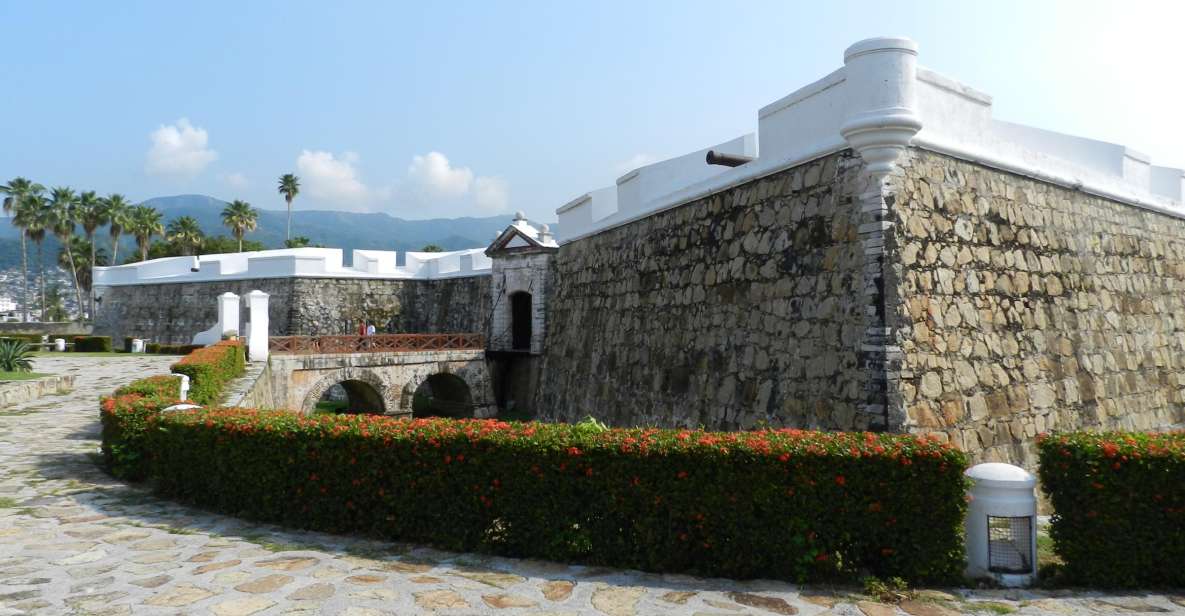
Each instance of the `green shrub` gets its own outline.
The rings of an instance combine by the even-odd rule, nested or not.
[[[161,346],[159,343],[154,343],[150,342],[145,344],[145,352],[149,354],[159,354]]]
[[[1064,561],[1064,573],[1069,582],[1103,587],[1185,587],[1185,504],[1185,432],[1154,434],[1113,432],[1105,433],[1080,432],[1041,437],[1039,441],[1039,477],[1054,509],[1051,531],[1055,551]]]
[[[8,333],[0,336],[0,340],[18,340],[30,343],[41,343],[41,334],[12,333]]]
[[[163,354],[186,355],[198,349],[204,348],[204,345],[195,345],[189,344],[185,345],[179,344],[158,344],[152,352],[155,353]]]
[[[113,349],[111,337],[107,336],[75,336],[73,339],[73,350],[76,352],[112,352]]]
[[[128,352],[128,353],[132,352],[133,343],[133,338],[124,336],[123,341],[123,348],[124,352]]]
[[[0,340],[0,371],[13,372],[32,372],[32,349],[25,342],[18,340]]]
[[[244,346],[239,341],[222,341],[214,345],[194,350],[172,366],[172,372],[189,375],[191,382],[190,396],[197,404],[208,405],[219,403],[223,389],[228,382],[244,374],[245,370]]]
[[[779,431],[724,433],[647,429],[592,429],[570,425],[439,419],[407,420],[361,415],[307,417],[288,412],[224,409],[173,413],[151,417],[146,444],[152,481],[163,494],[223,512],[320,531],[362,533],[392,540],[429,542],[444,548],[652,570],[745,578],[759,576],[794,580],[857,579],[868,574],[926,582],[952,581],[961,576],[965,454],[945,445],[905,435]]]
[[[178,402],[180,379],[177,375],[161,375],[138,380],[116,390],[112,396],[103,398],[100,404],[100,417],[102,429],[102,453],[105,465],[115,476],[132,480],[142,480],[145,476],[144,436],[149,418],[158,415],[161,409]]]

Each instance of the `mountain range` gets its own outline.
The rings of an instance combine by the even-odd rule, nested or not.
[[[484,247],[513,220],[510,214],[485,217],[443,218],[416,220],[397,218],[384,213],[367,213],[315,210],[294,210],[292,222],[292,235],[308,237],[312,244],[344,249],[347,261],[352,249],[374,249],[404,251],[418,250],[428,244],[435,244],[446,250]],[[194,217],[207,235],[231,235],[221,221],[221,212],[226,202],[204,195],[179,195],[152,198],[142,202],[161,211],[165,223],[183,216]],[[284,243],[287,211],[259,209],[257,230],[245,235],[246,239],[262,242],[266,248],[282,248]],[[16,229],[5,220],[0,220],[0,271],[20,267],[19,235]],[[51,237],[44,242],[46,264],[55,263],[59,244]],[[120,242],[120,257],[134,255],[134,239],[125,235]],[[100,247],[111,245],[107,229],[103,228],[98,233]],[[34,248],[29,245],[30,262],[34,259]]]

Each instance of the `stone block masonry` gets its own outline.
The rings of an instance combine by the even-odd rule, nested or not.
[[[1031,467],[1035,465],[1034,437],[1040,432],[1086,428],[1149,430],[1180,426],[1185,420],[1185,220],[914,148],[893,179],[895,232],[891,248],[898,288],[890,295],[889,317],[905,359],[900,386],[908,418],[903,429],[935,434],[974,454],[981,461],[1009,461]]]
[[[851,150],[830,155],[563,245],[553,262],[539,412],[548,419],[575,421],[590,415],[617,425],[704,426],[713,429],[746,429],[764,425],[849,430],[877,429],[930,434],[970,452],[977,461],[1006,461],[1033,468],[1037,433],[1088,428],[1156,430],[1185,426],[1185,219],[912,147],[880,188]]]
[[[118,340],[125,336],[148,338],[155,342],[188,344],[194,334],[207,328],[217,320],[216,296],[228,291],[244,297],[252,290],[258,289],[270,294],[269,311],[270,335],[316,335],[356,333],[359,314],[389,316],[392,331],[409,333],[458,332],[486,333],[488,327],[490,308],[489,275],[432,280],[409,279],[309,278],[276,278],[184,283],[164,283],[110,287],[104,293],[95,324],[95,334],[109,335]]]
[[[854,430],[868,429],[885,417],[867,414],[872,373],[861,364],[860,346],[872,321],[865,292],[867,258],[859,230],[865,219],[857,198],[866,187],[859,158],[846,150],[564,245],[554,260],[540,410],[549,419],[573,421],[590,415],[617,425],[704,426],[710,429],[746,429],[764,425]]]

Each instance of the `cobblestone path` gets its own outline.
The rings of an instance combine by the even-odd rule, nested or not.
[[[177,505],[107,477],[94,466],[99,434],[97,397],[132,379],[168,370],[171,357],[79,358],[61,357],[38,358],[37,371],[78,374],[76,392],[0,410],[0,614],[213,614],[219,616],[291,614],[377,615],[486,613],[621,616],[636,614],[732,615],[749,614],[880,616],[892,615],[937,616],[956,613],[1087,614],[1185,613],[1185,599],[1164,595],[1121,595],[987,591],[923,591],[921,600],[896,607],[868,601],[853,589],[804,588],[776,581],[737,581],[654,574],[442,552],[418,546],[379,543],[260,525]]]

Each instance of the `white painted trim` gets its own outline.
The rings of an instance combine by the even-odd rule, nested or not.
[[[199,258],[199,271],[191,271],[195,257],[170,257],[123,265],[94,268],[95,288],[147,284],[158,284],[266,279],[304,278],[399,280],[427,280],[490,275],[492,264],[482,248],[436,253],[407,252],[405,266],[396,266],[396,253],[386,251],[354,250],[354,266],[343,266],[342,249],[301,248],[207,255]]]
[[[1068,188],[1111,200],[1179,218],[1185,219],[1185,210],[1168,200],[1151,200],[1139,197],[1129,192],[1115,190],[1104,186],[1090,178],[1084,179],[1074,176],[1041,169],[1029,164],[981,150],[967,145],[950,143],[928,136],[916,136],[913,142],[914,146],[929,150],[963,160]]]
[[[844,82],[846,78],[845,69],[839,68],[826,76],[778,100],[759,109],[758,114],[759,120],[777,112],[820,94]]]
[[[778,160],[760,159],[730,170],[681,190],[666,195],[643,205],[643,210],[617,220],[612,220],[603,226],[563,239],[560,245],[602,233],[633,222],[711,195],[776,173],[843,150],[850,146],[837,134],[834,142],[818,144],[810,150],[800,155]]]

